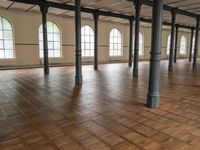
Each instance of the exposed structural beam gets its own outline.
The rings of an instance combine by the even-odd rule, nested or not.
[[[95,31],[94,42],[94,70],[98,70],[98,29],[99,31],[98,27],[99,13],[100,12],[96,11],[93,13],[94,21],[94,31],[95,29],[94,33]]]
[[[133,59],[133,25],[134,17],[130,17],[129,20],[129,26],[130,28],[129,33],[130,31],[129,36],[129,62],[128,63],[129,67],[132,67]]]
[[[46,5],[53,8],[63,9],[64,10],[75,11],[75,6],[70,5],[66,4],[58,3],[49,1],[45,2],[47,3]],[[99,10],[99,15],[104,16],[110,17],[114,17],[124,19],[129,20],[130,16],[128,15],[121,14],[115,13],[104,11]],[[17,2],[22,3],[33,5],[39,5],[40,1],[41,0],[27,0],[29,1],[25,0],[10,0],[8,1],[13,1]],[[96,9],[84,8],[82,6],[81,11],[85,13],[90,13],[92,14],[95,10]],[[140,21],[150,23],[153,21],[150,19],[142,18],[141,16]],[[190,29],[193,28],[195,29],[195,27],[193,27],[182,25],[180,23],[180,28]],[[170,26],[171,24],[172,23],[163,22],[163,26],[164,25]],[[151,4],[147,6],[153,6],[153,4],[150,0],[148,3]],[[145,2],[142,0],[141,0],[143,4],[147,5],[147,2],[143,3]],[[177,12],[183,12],[178,9]],[[127,0],[132,2],[134,1],[132,0]]]
[[[174,8],[174,10],[173,8],[171,12],[172,16],[171,31],[170,47],[169,60],[169,65],[168,69],[171,73],[173,71],[173,67],[174,55],[174,47],[175,49],[174,44],[174,39],[175,31],[174,33],[175,29],[176,15],[176,8]]]
[[[150,55],[150,62],[149,81],[149,88],[147,96],[147,106],[151,108],[155,108],[159,107],[160,103],[160,64],[161,50],[162,32],[162,24],[163,6],[163,0],[154,0],[153,12],[152,16],[155,16],[153,17],[152,26],[151,50]]]
[[[198,50],[199,36],[199,27],[200,23],[199,25],[200,17],[200,16],[197,16],[196,19],[196,28],[195,43],[194,51],[193,62],[193,69],[196,69],[197,59]]]
[[[42,14],[42,23],[43,39],[43,45],[44,61],[44,74],[47,75],[49,74],[49,70],[48,57],[48,45],[47,30],[47,19],[48,7],[45,2],[45,0],[43,1],[41,1],[40,6],[40,10]]]
[[[192,54],[193,46],[194,42],[193,44],[194,31],[194,29],[191,29],[191,34],[190,43],[190,47],[189,58],[189,62],[191,62],[192,58]]]
[[[174,59],[174,63],[176,63],[177,59],[177,54],[178,40],[178,35],[179,25],[177,24],[175,25],[176,29],[175,42],[175,46]]]
[[[177,9],[177,14],[178,14],[190,17],[195,18],[196,18],[197,14],[186,11],[181,9]],[[141,3],[147,6],[153,7],[153,1],[147,0],[140,0],[143,2]],[[163,5],[163,10],[168,11],[173,11],[171,10],[175,8],[165,5]],[[132,0],[126,0],[129,1],[134,1]]]
[[[75,33],[76,37],[75,35],[76,41],[75,39],[76,43],[76,52],[75,50],[76,56],[76,70],[75,81],[76,85],[81,85],[82,83],[82,59],[81,44],[81,7],[80,0],[75,0],[75,8],[76,6],[75,15],[75,28],[76,26],[75,30],[76,34]]]
[[[138,69],[139,53],[139,32],[140,28],[139,30],[140,24],[140,16],[141,4],[141,0],[135,0],[134,4],[135,8],[135,36],[134,41],[135,39],[134,46],[134,57],[133,72],[133,76],[138,76]]]

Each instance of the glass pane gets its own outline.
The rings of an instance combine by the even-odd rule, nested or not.
[[[0,49],[3,49],[3,40],[0,40]]]
[[[56,50],[54,51],[55,57],[61,57],[61,55],[59,50]]]
[[[41,33],[39,33],[39,40],[42,41],[43,39],[43,34]]]
[[[53,27],[54,25],[54,33],[60,33],[59,28],[58,29],[57,25],[54,24]]]
[[[43,50],[43,41],[40,41],[39,44],[39,49],[42,50]]]
[[[52,22],[49,22],[48,20],[47,25],[47,32],[53,32],[53,27]]]
[[[13,50],[13,44],[12,40],[4,40],[5,51],[6,50]]]
[[[11,50],[5,50],[5,58],[14,58],[13,51]]]
[[[2,50],[0,50],[0,59],[3,59],[4,57],[4,51]]]
[[[3,32],[4,31],[0,30],[0,39],[3,39]]]
[[[60,41],[60,34],[54,34],[54,41]]]
[[[2,24],[3,24],[2,19],[2,17],[0,17],[0,29],[3,29]]]
[[[49,57],[53,57],[54,55],[53,54],[53,50],[49,50]]]
[[[40,56],[42,59],[43,55],[43,50],[40,50]]]
[[[12,30],[12,28],[9,22],[5,19],[3,19],[3,29],[10,30]]]
[[[48,33],[48,41],[53,41],[53,33]]]
[[[12,31],[4,31],[3,36],[4,34],[4,39],[12,39]]]
[[[48,49],[53,49],[53,42],[48,42]]]
[[[60,51],[60,42],[54,42],[54,49],[59,49]]]

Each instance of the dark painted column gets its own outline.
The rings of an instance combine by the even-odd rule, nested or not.
[[[178,35],[179,25],[177,23],[176,28],[176,33],[175,42],[175,46],[174,59],[174,63],[176,63],[177,56],[177,52],[178,40]]]
[[[175,25],[176,15],[176,10],[174,7],[174,10],[173,8],[171,12],[172,16],[171,31],[170,47],[169,61],[169,65],[168,70],[172,72],[173,71],[173,67],[174,55],[174,37],[175,31],[174,33],[175,29]]]
[[[134,76],[138,76],[138,68],[139,52],[139,33],[140,21],[139,17],[140,17],[141,4],[141,0],[136,0],[134,1],[135,9],[135,35],[134,50],[134,59],[133,74]]]
[[[42,21],[43,37],[43,51],[44,55],[43,53],[44,57],[44,74],[47,75],[49,74],[49,70],[48,55],[48,46],[47,31],[47,18],[48,6],[46,5],[46,1],[44,0],[45,1],[41,1],[40,8],[40,10],[42,14]]]
[[[94,20],[94,28],[95,32],[94,47],[94,70],[98,70],[98,26],[99,14],[98,10],[95,10],[93,14]]]
[[[192,58],[192,53],[193,43],[193,39],[194,29],[191,29],[191,33],[190,46],[189,58],[189,62],[191,62]]]
[[[132,67],[132,63],[133,59],[132,60],[133,56],[133,24],[134,18],[132,17],[130,17],[129,20],[130,31],[128,32],[130,32],[129,37],[129,67]]]
[[[75,81],[76,85],[81,85],[82,83],[82,60],[81,45],[81,9],[80,0],[75,0],[75,27],[76,37],[75,35],[76,41],[76,70]]]
[[[195,42],[194,52],[193,63],[193,69],[197,68],[196,67],[197,61],[198,47],[199,35],[199,24],[200,18],[198,15],[196,18],[196,29]]]
[[[160,99],[160,64],[161,50],[162,32],[162,24],[163,6],[163,0],[154,0],[153,11],[153,15],[152,13],[153,18],[152,23],[152,27],[151,50],[150,55],[151,53],[150,59],[150,63],[149,82],[149,88],[147,96],[147,106],[151,108],[155,108],[159,107]]]

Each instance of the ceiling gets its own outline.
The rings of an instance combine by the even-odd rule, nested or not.
[[[97,9],[110,12],[128,15],[134,16],[134,7],[133,2],[130,1],[132,0],[81,0],[81,5],[86,8]],[[200,15],[200,0],[164,0],[164,4],[165,4],[172,7],[177,7],[180,9],[195,13]],[[1,0],[0,3],[0,7],[2,7],[9,10],[18,10],[26,12],[35,13],[40,13],[39,11],[39,7],[35,5],[24,4],[10,1],[8,0]],[[176,19],[176,23],[184,25],[192,26],[194,27],[196,23],[195,18],[192,18],[178,14],[177,13]],[[73,17],[75,12],[71,11],[63,10],[55,8],[49,8],[49,14],[65,17]],[[152,7],[144,5],[142,5],[141,11],[141,15],[143,18],[150,19],[152,18]],[[128,20],[127,20],[111,17],[100,16],[100,20],[105,21],[109,21],[123,23],[128,23]],[[49,1],[66,4],[73,5],[74,5],[74,0],[47,0]],[[171,13],[168,11],[164,11],[163,16],[163,20],[166,22],[171,22]],[[82,18],[92,19],[92,14],[82,13]]]

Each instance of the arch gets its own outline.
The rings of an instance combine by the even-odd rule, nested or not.
[[[0,59],[13,59],[15,58],[14,47],[13,30],[12,26],[8,20],[3,17],[0,16]]]
[[[171,34],[168,35],[167,44],[167,55],[169,55],[170,49],[171,38]]]
[[[59,29],[58,25],[51,21],[47,21],[47,29],[48,45],[48,53],[50,58],[57,58],[61,57],[61,36],[60,27]],[[40,58],[44,57],[43,56],[43,32],[42,23],[39,28],[39,44]]]
[[[187,41],[185,36],[183,35],[181,36],[180,47],[180,55],[185,55],[186,54],[186,50],[187,42],[186,44]]]
[[[93,28],[88,25],[84,25],[83,27],[82,25],[81,32],[81,36],[82,56],[85,57],[89,57],[94,56],[94,32]]]
[[[122,50],[122,35],[120,31],[121,30],[119,30],[116,28],[115,28],[111,30],[110,35],[110,45],[109,43],[110,51],[110,56],[121,56],[123,55]]]

